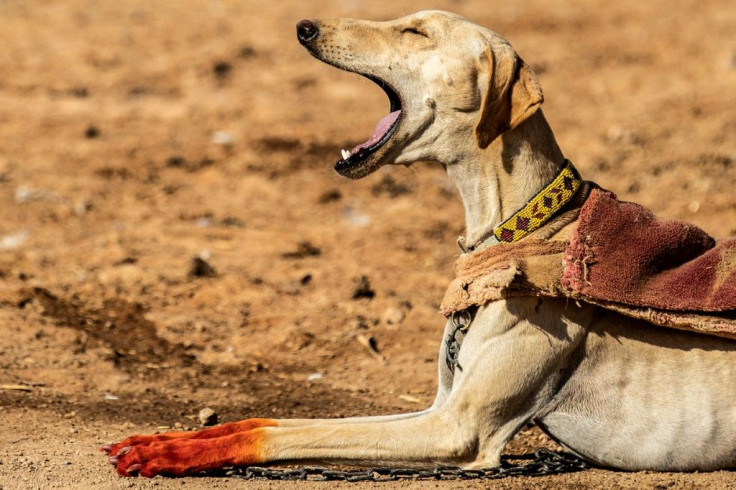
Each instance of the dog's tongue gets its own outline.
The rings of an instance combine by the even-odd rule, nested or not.
[[[388,114],[380,120],[377,124],[371,137],[366,142],[362,143],[354,148],[351,153],[355,153],[364,148],[368,148],[378,143],[398,118],[402,110],[398,110]]]

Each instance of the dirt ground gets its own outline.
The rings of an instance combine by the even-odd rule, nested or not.
[[[591,2],[531,0],[502,2],[460,0],[371,2],[235,1],[0,0],[0,281],[0,488],[165,488],[276,487],[276,483],[247,483],[231,478],[119,479],[96,447],[133,433],[198,426],[197,412],[211,406],[223,422],[249,417],[342,416],[415,410],[431,402],[443,320],[436,312],[458,252],[454,239],[463,232],[463,215],[458,195],[439,167],[386,168],[359,182],[342,180],[331,169],[341,150],[365,139],[388,108],[384,94],[370,82],[313,60],[296,42],[294,24],[303,17],[337,16],[388,19],[431,6],[456,11],[506,36],[538,73],[546,94],[545,112],[564,151],[586,177],[666,216],[688,219],[716,236],[736,236],[736,11],[732,0]],[[492,483],[499,488],[723,488],[736,486],[735,473],[687,474],[625,473],[598,469],[552,477],[507,479]],[[551,442],[536,429],[527,429],[513,440],[508,451],[522,455]],[[488,482],[462,483],[462,487],[488,487]],[[378,354],[364,347],[373,341]]]

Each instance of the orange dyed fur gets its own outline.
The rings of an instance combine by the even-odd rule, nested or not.
[[[270,419],[249,419],[195,432],[174,432],[152,435],[137,435],[129,437],[116,445],[101,448],[110,454],[110,462],[116,466],[116,472],[122,476],[128,476],[137,473],[143,476],[165,475],[178,476],[229,466],[259,463],[263,461],[260,450],[264,434],[262,428],[276,426],[277,422]]]

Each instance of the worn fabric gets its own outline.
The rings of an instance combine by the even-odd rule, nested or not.
[[[461,256],[455,264],[457,277],[447,290],[441,309],[445,316],[468,307],[515,296],[541,296],[570,298],[592,304],[658,325],[736,338],[736,239],[716,240],[697,227],[680,221],[659,219],[639,204],[619,202],[612,193],[596,188],[590,194],[580,210],[577,223],[569,240],[552,238],[538,239],[529,238],[512,244],[502,244]]]
[[[461,256],[455,264],[457,276],[447,289],[440,311],[447,316],[454,312],[463,310],[471,306],[484,304],[495,300],[515,296],[556,295],[560,289],[559,281],[563,273],[563,262],[568,242],[551,240],[528,239],[513,243],[503,243]]]
[[[714,312],[736,310],[736,239],[717,241],[696,226],[681,221],[660,219],[638,204],[618,201],[612,193],[597,189],[592,192],[581,211],[576,232],[568,248],[562,285],[573,292],[592,298],[635,306],[680,311]]]

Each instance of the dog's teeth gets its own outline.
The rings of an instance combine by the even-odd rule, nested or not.
[[[341,153],[343,160],[347,160],[351,155],[351,152],[347,150],[343,149],[342,148]]]

